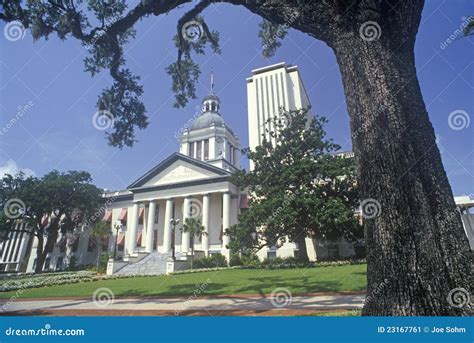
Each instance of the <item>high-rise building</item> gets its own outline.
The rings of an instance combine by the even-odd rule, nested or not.
[[[281,116],[280,108],[286,111],[305,108],[309,106],[310,102],[297,67],[282,62],[276,64],[257,69],[252,70],[252,76],[246,79],[247,83],[248,114],[249,136],[249,147],[253,150],[262,143],[264,136],[267,140],[271,140],[267,131],[273,129],[271,124],[267,123],[268,119],[277,116]],[[285,118],[281,121],[285,124]]]

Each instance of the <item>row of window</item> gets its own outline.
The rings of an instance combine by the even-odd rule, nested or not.
[[[195,158],[199,160],[208,160],[209,158],[209,139],[199,141],[191,142],[188,145],[188,156]]]

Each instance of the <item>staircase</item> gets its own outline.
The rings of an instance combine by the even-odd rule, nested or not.
[[[117,275],[151,275],[166,274],[166,261],[168,258],[168,254],[165,254],[157,252],[149,253],[149,254],[137,262],[133,263],[130,263],[115,273]]]

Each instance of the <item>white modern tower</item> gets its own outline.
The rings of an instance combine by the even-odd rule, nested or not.
[[[266,121],[272,117],[279,114],[281,108],[285,110],[294,110],[308,107],[310,102],[297,67],[283,62],[257,69],[252,70],[252,76],[246,79],[247,83],[248,114],[249,136],[249,146],[253,151],[256,146],[260,145],[264,137],[268,139],[269,137],[265,129],[272,129]]]

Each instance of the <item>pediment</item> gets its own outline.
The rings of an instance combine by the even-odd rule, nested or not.
[[[179,183],[207,179],[225,175],[229,175],[229,173],[222,169],[177,153],[175,153],[159,164],[129,186],[128,188],[142,188]]]

